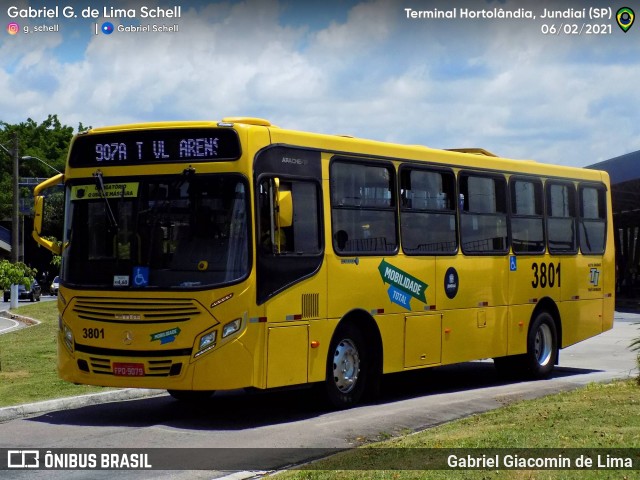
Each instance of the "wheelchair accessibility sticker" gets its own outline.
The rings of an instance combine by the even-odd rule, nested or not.
[[[133,275],[132,273],[133,281],[133,287],[141,287],[148,286],[149,282],[149,267],[137,266],[133,268]]]

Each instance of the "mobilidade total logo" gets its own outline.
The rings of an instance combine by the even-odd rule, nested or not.
[[[411,298],[415,298],[421,302],[426,303],[427,301],[425,293],[428,285],[418,279],[383,260],[382,260],[378,268],[381,276],[384,283],[390,284],[388,291],[390,301],[409,310],[411,309],[410,304]]]

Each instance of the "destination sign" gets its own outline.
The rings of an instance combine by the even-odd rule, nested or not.
[[[78,136],[72,146],[69,163],[73,167],[81,167],[182,162],[221,161],[238,159],[241,154],[240,142],[235,130],[215,128],[175,129],[141,130]]]

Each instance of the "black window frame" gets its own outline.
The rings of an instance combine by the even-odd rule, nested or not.
[[[578,217],[577,224],[578,234],[577,232],[579,246],[580,250],[583,255],[603,255],[607,247],[607,211],[608,207],[607,203],[606,186],[600,183],[580,182],[578,186],[578,191],[577,195],[578,201],[578,209],[577,213]],[[583,234],[585,221],[589,223],[602,223],[604,228],[603,233],[602,250],[597,250],[586,251],[583,247]],[[598,197],[598,219],[584,217],[584,208],[583,193],[586,188],[597,190]]]
[[[408,256],[452,256],[457,254],[460,249],[459,232],[459,226],[457,208],[458,191],[457,190],[457,179],[455,173],[452,169],[418,165],[406,163],[399,166],[398,173],[398,194],[400,234],[401,244],[403,253]],[[403,215],[408,213],[417,214],[448,216],[452,216],[454,224],[454,231],[453,235],[454,243],[454,248],[450,250],[407,250],[405,247],[405,239],[406,235],[403,232]],[[405,204],[406,200],[403,195],[404,175],[414,171],[442,174],[443,179],[449,176],[450,197],[446,200],[450,208],[416,208]]]
[[[319,150],[277,144],[268,146],[256,153],[254,161],[253,192],[253,210],[255,231],[254,236],[256,255],[256,305],[261,305],[285,290],[317,274],[323,265],[325,249],[325,225],[324,196],[322,174],[321,154]],[[261,243],[259,185],[267,178],[278,178],[285,182],[296,181],[305,181],[312,182],[316,185],[318,208],[318,225],[321,244],[321,251],[316,254],[300,255],[291,252],[276,254],[268,249],[263,249]]]
[[[561,180],[552,179],[545,182],[545,220],[547,234],[546,237],[548,253],[555,255],[573,255],[577,254],[579,249],[578,244],[577,220],[578,216],[577,193],[576,187],[574,182]],[[572,219],[573,241],[573,248],[563,250],[552,247],[552,229],[548,223],[553,219]],[[568,217],[551,215],[552,204],[551,197],[552,193],[550,189],[554,186],[565,186],[570,188],[569,191],[572,197],[570,200],[569,205],[573,212],[573,215]]]
[[[507,178],[503,175],[481,171],[463,170],[458,173],[458,200],[459,222],[460,247],[465,255],[472,256],[504,256],[509,254],[510,241],[509,222],[509,210],[508,185]],[[483,250],[473,250],[468,247],[475,241],[465,242],[465,223],[467,218],[472,218],[473,215],[477,218],[498,217],[502,217],[504,221],[505,236],[504,237],[504,244],[502,248],[494,248]],[[496,212],[482,212],[469,210],[468,179],[472,177],[484,178],[499,182],[502,186],[502,199],[498,196],[500,192],[496,192]],[[502,206],[502,211],[498,212],[498,208],[501,199]],[[463,184],[467,181],[466,188]],[[501,237],[492,237],[498,239]]]
[[[334,156],[329,163],[329,183],[330,187],[329,200],[331,215],[332,247],[335,253],[339,256],[390,256],[397,255],[400,249],[400,243],[398,209],[397,174],[394,164],[389,161],[376,161],[367,159],[342,156]],[[334,167],[338,164],[366,167],[385,168],[389,173],[389,183],[390,201],[388,206],[374,206],[341,205],[334,202],[336,191]],[[340,248],[340,244],[347,246],[348,241],[359,242],[363,245],[371,243],[377,246],[379,242],[366,238],[362,239],[358,238],[348,239],[348,233],[341,226],[337,226],[336,212],[341,211],[380,212],[388,212],[393,214],[394,223],[393,228],[395,243],[393,249],[354,249]],[[384,241],[386,246],[386,238]]]
[[[543,181],[540,177],[514,175],[509,178],[509,234],[511,249],[515,255],[544,255],[547,250],[547,232],[545,214],[545,193]],[[517,250],[515,246],[513,219],[540,220],[542,231],[542,244],[540,250]],[[523,214],[516,212],[516,191],[515,184],[518,182],[525,182],[534,184],[535,208],[537,213],[533,214]]]

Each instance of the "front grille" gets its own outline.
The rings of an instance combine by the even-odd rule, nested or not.
[[[135,298],[114,300],[95,297],[79,297],[74,301],[73,312],[81,319],[99,322],[131,324],[172,323],[189,321],[203,313],[191,299],[139,299]]]
[[[162,360],[146,360],[143,362],[144,368],[145,377],[160,377],[175,376],[180,374],[182,366],[181,362],[174,362],[170,359],[166,359]],[[89,357],[89,363],[92,373],[107,375],[113,375],[113,369],[111,361],[109,358],[94,357]]]

